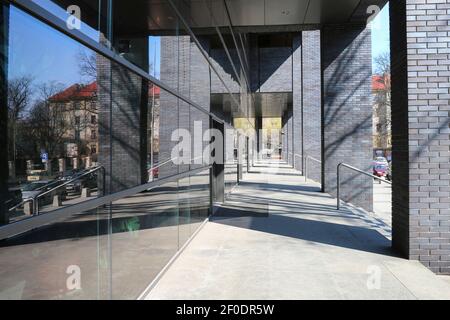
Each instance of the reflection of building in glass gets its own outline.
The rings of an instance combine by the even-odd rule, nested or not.
[[[98,110],[97,83],[94,82],[87,85],[75,84],[49,98],[50,108],[58,108],[62,114],[62,120],[59,125],[65,132],[63,137],[65,142],[64,153],[66,157],[74,157],[95,156],[98,151]],[[160,91],[159,87],[150,85],[149,90],[149,104],[148,123],[152,123],[152,118],[155,119],[154,125],[148,127],[148,136],[149,150],[153,149],[153,154],[157,154],[159,150],[159,101]],[[153,139],[153,147],[151,143]]]
[[[149,96],[148,105],[149,103],[148,112],[148,118],[147,123],[149,124],[147,127],[148,133],[147,137],[148,137],[147,141],[148,145],[147,149],[149,154],[147,168],[154,167],[158,161],[158,157],[160,145],[159,140],[160,120],[160,88],[150,83],[149,86]]]
[[[87,85],[75,84],[60,92],[54,95],[49,99],[50,103],[50,108],[58,108],[62,114],[62,120],[59,126],[65,126],[64,141],[65,139],[65,156],[70,157],[96,156],[98,148],[98,127],[97,86],[96,82]]]

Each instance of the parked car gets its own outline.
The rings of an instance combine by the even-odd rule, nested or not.
[[[66,171],[60,175],[60,179],[64,181],[68,181],[72,180],[75,176],[79,175],[79,173],[83,170],[77,169],[71,169]]]
[[[98,181],[98,177],[96,172],[91,173],[84,176],[85,172],[86,171],[80,171],[74,175],[68,180],[76,179],[76,180],[66,185],[66,191],[69,193],[80,194],[83,188],[96,189],[97,187]]]
[[[63,181],[57,180],[51,180],[53,181],[44,180],[32,182],[23,186],[21,190],[22,194],[22,201],[34,199],[45,192],[55,188],[63,183]],[[54,195],[59,195],[63,201],[67,195],[65,188],[60,188],[55,190],[47,194],[39,199],[39,204],[44,205],[52,203]]]
[[[373,173],[375,176],[382,177],[386,176],[386,174],[388,166],[382,163],[375,163],[373,167]]]
[[[149,168],[147,169],[148,173],[148,182],[152,182],[153,180],[158,178],[159,174],[159,168],[153,167],[155,168]]]
[[[383,164],[388,165],[388,162],[386,158],[384,157],[377,157],[374,159],[374,163],[379,164]]]

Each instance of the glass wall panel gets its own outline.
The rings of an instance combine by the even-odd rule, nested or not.
[[[211,197],[209,168],[185,177],[94,210],[69,215],[67,209],[82,202],[207,165],[203,151],[209,140],[210,116],[116,63],[88,49],[12,5],[9,11],[9,34],[7,150],[9,164],[8,213],[2,212],[2,222],[19,222],[27,217],[36,225],[34,230],[0,241],[0,298],[57,299],[136,298],[209,214]],[[160,78],[209,108],[210,100],[209,80],[202,84],[201,79],[209,79],[209,67],[190,37],[161,32],[167,55],[167,72],[158,71]],[[40,5],[51,12],[58,13],[57,1],[40,1]],[[143,47],[130,42],[130,58]],[[45,227],[39,222],[45,212],[49,214]],[[194,144],[194,133],[200,138],[198,144]],[[50,219],[54,213],[58,213],[57,220]],[[188,136],[183,136],[179,129],[184,129]],[[185,162],[174,161],[185,156]],[[117,43],[126,43],[116,36]],[[106,2],[98,1],[99,8]]]
[[[11,5],[9,15],[8,113],[8,128],[9,210],[6,222],[14,222],[30,217],[34,214],[47,212],[93,198],[101,195],[102,190],[100,182],[103,171],[99,162],[99,136],[101,132],[99,125],[99,108],[97,74],[97,62],[101,60],[94,52],[58,32],[15,7]],[[105,151],[102,157],[109,157],[109,151]]]
[[[113,299],[136,299],[146,288],[177,251],[179,247],[178,238],[179,211],[178,202],[178,181],[164,183],[164,184],[149,191],[140,193],[134,196],[116,201],[112,204],[112,292]]]
[[[64,208],[102,195],[101,183],[103,171],[99,165],[99,111],[97,93],[96,55],[90,50],[58,32],[12,5],[6,13],[9,17],[8,88],[7,102],[8,110],[7,128],[8,132],[7,154],[8,166],[8,182],[7,211],[1,213],[3,223],[19,223],[26,218],[33,227],[31,231],[22,233],[0,241],[0,299],[107,299],[110,295],[109,270],[109,208],[104,208],[68,215],[62,213]],[[51,215],[45,223],[40,222],[40,218],[47,213]],[[59,209],[57,217],[50,214]]]
[[[190,108],[190,129],[192,146],[191,163],[191,169],[199,168],[210,164],[209,158],[205,152],[206,148],[209,144],[210,140],[210,134],[209,130],[210,126],[210,119],[209,115],[196,108],[192,106]]]
[[[109,238],[108,232],[109,228],[109,207],[91,210],[68,216],[59,216],[50,223],[36,224],[35,229],[12,238],[0,241],[0,300],[9,299],[108,299],[110,295],[110,286],[109,277],[110,271]]]
[[[179,237],[178,239],[179,243],[179,247],[183,246],[183,244],[187,241],[191,234],[191,209],[190,205],[191,201],[190,194],[190,177],[188,176],[183,178],[179,179],[178,184],[179,217]]]
[[[159,152],[156,164],[158,168],[158,177],[160,178],[170,176],[178,173],[179,169],[177,164],[181,161],[180,156],[180,152],[178,143],[179,137],[179,133],[177,129],[179,128],[179,99],[175,96],[164,90],[161,90],[160,101],[159,126]]]
[[[211,200],[210,197],[210,171],[211,170],[207,169],[190,175],[190,192],[189,196],[190,212],[190,234],[192,235],[198,228],[203,221],[211,214],[210,209]]]

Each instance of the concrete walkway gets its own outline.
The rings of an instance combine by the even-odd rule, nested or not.
[[[156,286],[148,295],[146,299],[443,299],[450,299],[450,282],[445,278],[436,276],[418,262],[405,260],[394,255],[390,248],[390,227],[377,217],[347,206],[338,212],[335,208],[335,199],[319,192],[319,186],[313,182],[306,183],[299,174],[285,165],[274,172],[273,164],[258,165],[233,192],[225,203],[198,234],[163,276]]]

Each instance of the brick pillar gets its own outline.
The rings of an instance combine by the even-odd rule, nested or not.
[[[106,193],[112,193],[138,185],[147,181],[147,172],[146,168],[147,156],[147,129],[148,85],[147,81],[117,64],[101,56],[97,56],[97,60],[99,112],[99,153],[98,162],[105,167],[106,175]]]
[[[191,42],[189,36],[182,36],[178,37],[178,47],[178,91],[185,96],[189,97],[190,95],[191,83],[190,79],[191,51]],[[190,131],[190,108],[189,104],[179,99],[178,102],[178,128]],[[182,172],[190,170],[190,160],[189,163],[181,164],[178,168],[179,172]],[[192,160],[192,149],[188,151],[185,151],[191,153],[189,156]],[[182,155],[185,156],[187,160],[187,155]]]
[[[437,1],[433,0],[411,1],[400,0],[391,3],[392,111],[393,162],[392,166],[393,180],[393,247],[411,259],[418,260],[436,273],[450,274],[450,127],[450,65],[449,56],[450,52],[449,21],[450,0]]]
[[[209,65],[204,58],[196,44],[192,40],[190,43],[190,89],[189,93],[191,100],[197,103],[206,110],[210,111],[211,96],[210,91],[211,86]],[[201,156],[204,149],[209,143],[209,141],[200,142],[205,132],[210,127],[209,116],[201,111],[191,106],[190,111],[190,131],[194,140],[194,121],[201,121],[201,133],[202,137],[196,136],[200,133],[199,131],[195,137],[197,140],[195,144],[193,139],[193,144],[192,157],[195,158]],[[209,50],[209,40],[206,38],[198,38],[198,40],[207,53]],[[199,164],[195,163],[191,164],[191,169],[197,168],[207,163],[205,158],[203,164]]]
[[[322,183],[324,191],[336,196],[336,167],[340,162],[344,162],[371,173],[372,167],[372,114],[371,91],[371,31],[363,26],[338,26],[323,27],[321,48],[322,56],[323,88],[323,130]],[[373,206],[373,182],[370,178],[356,174],[347,170],[343,170],[341,195],[343,200],[371,211]]]
[[[172,132],[178,128],[178,98],[165,90],[161,90],[160,99],[160,124],[159,129],[160,147],[158,159],[158,163],[161,164],[171,159],[172,149],[176,147],[177,142],[171,141]],[[173,89],[178,90],[178,58],[179,44],[178,37],[174,36],[161,37],[161,68],[160,72],[161,76],[161,81]],[[170,162],[159,168],[159,177],[163,177],[172,175],[178,173],[178,167],[172,162]]]
[[[293,63],[292,87],[293,93],[293,130],[294,134],[293,149],[294,156],[293,157],[293,164],[295,169],[301,171],[303,170],[303,89],[302,67],[303,69],[302,60],[302,34],[300,33],[294,36],[293,41],[293,55],[292,53]]]
[[[191,41],[189,36],[167,36],[161,38],[161,81],[188,97],[206,110],[210,110],[210,73],[209,66],[195,43]],[[172,151],[178,143],[177,141],[171,141],[172,132],[179,128],[190,130],[192,139],[194,142],[194,121],[202,121],[202,135],[209,127],[209,116],[205,115],[202,111],[195,109],[168,92],[162,90],[160,100],[161,104],[160,109],[160,145],[159,164],[170,159],[171,159]],[[170,162],[159,169],[160,177],[171,175],[200,166],[195,164],[178,166]],[[206,52],[208,52],[209,42],[205,39],[198,39]],[[198,148],[204,149],[198,146],[193,145],[191,157],[195,156],[200,152]],[[204,142],[204,146],[210,142]]]
[[[288,131],[287,138],[287,161],[289,165],[293,165],[293,145],[294,139],[293,134],[294,136],[293,127],[293,112],[292,105],[288,106],[287,117],[287,133]]]
[[[320,161],[322,156],[321,143],[321,134],[322,118],[321,107],[322,99],[321,76],[320,31],[303,31],[303,42],[302,53],[303,59],[302,63],[303,71],[303,77],[302,81],[303,89],[303,151],[305,156],[308,155]],[[314,161],[308,160],[308,178],[321,183],[321,165]]]

